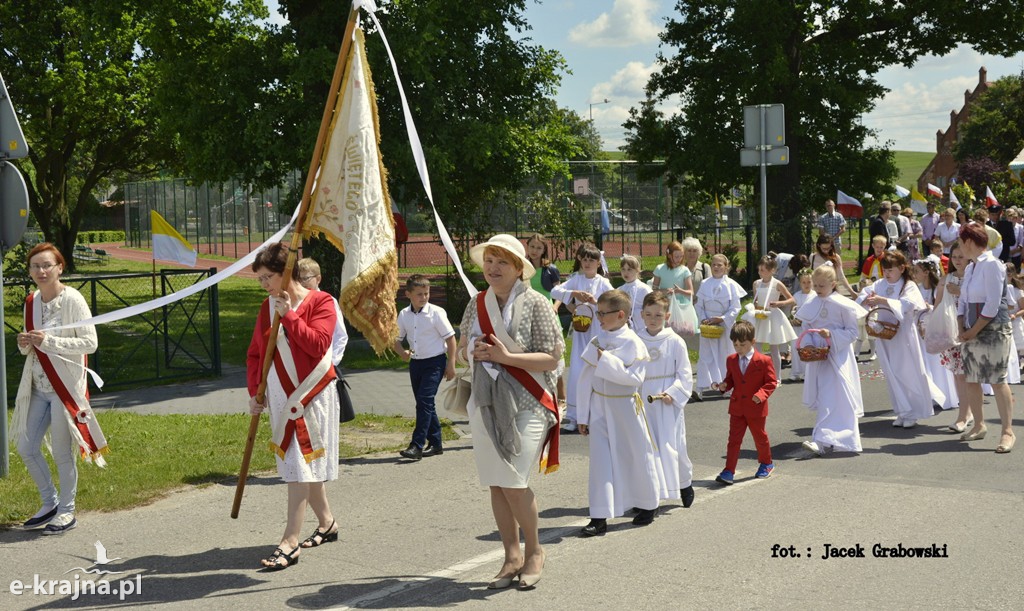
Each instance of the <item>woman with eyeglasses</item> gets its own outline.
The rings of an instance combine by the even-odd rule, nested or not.
[[[259,252],[251,267],[268,296],[261,306],[247,356],[247,371],[250,413],[257,415],[269,407],[272,441],[279,475],[288,484],[286,528],[278,546],[270,556],[261,561],[268,570],[281,570],[298,563],[301,550],[338,540],[339,530],[328,502],[325,483],[338,478],[339,403],[332,360],[332,342],[337,320],[334,302],[329,293],[307,289],[300,280],[300,265],[293,266],[288,283],[284,277],[288,254],[288,244],[276,242]],[[269,331],[276,316],[281,322],[272,364],[269,369],[264,400],[259,402],[257,395],[269,341]],[[300,543],[299,536],[307,505],[313,510],[319,523],[313,534]]]
[[[97,350],[97,335],[93,325],[64,329],[67,325],[91,318],[89,306],[79,291],[60,282],[65,262],[59,250],[51,243],[39,243],[28,253],[29,273],[37,288],[25,302],[25,331],[17,335],[18,348],[26,360],[17,396],[12,432],[18,451],[39,491],[42,507],[23,524],[25,528],[42,528],[44,535],[62,534],[76,526],[75,505],[78,477],[76,449],[86,462],[92,462],[101,467],[105,465],[106,442],[88,401],[86,369],[87,355]],[[55,463],[60,486],[59,492],[54,485],[49,467],[41,449],[47,429],[50,434],[51,455]]]

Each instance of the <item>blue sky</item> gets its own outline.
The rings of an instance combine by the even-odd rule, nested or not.
[[[643,89],[655,65],[659,44],[658,35],[674,8],[675,0],[548,0],[528,3],[526,17],[533,29],[528,35],[540,46],[561,51],[572,73],[565,75],[556,97],[560,105],[589,118],[590,112],[608,150],[616,148],[623,143],[623,124],[630,108],[643,100]],[[964,91],[976,87],[979,67],[986,66],[989,81],[1020,72],[1024,66],[1024,53],[1008,58],[984,56],[963,45],[944,57],[924,57],[912,68],[893,67],[880,72],[877,78],[890,91],[863,120],[866,125],[879,130],[880,141],[891,141],[894,149],[935,152],[935,131],[948,127],[950,111],[962,108]],[[276,17],[276,0],[266,0],[274,17]]]

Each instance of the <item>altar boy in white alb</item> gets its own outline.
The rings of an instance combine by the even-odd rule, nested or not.
[[[631,304],[627,295],[618,289],[602,293],[597,302],[597,315],[602,330],[588,344],[580,357],[584,365],[578,384],[578,421],[580,433],[588,436],[590,465],[589,478],[590,523],[582,529],[581,536],[600,535],[607,531],[607,519],[624,515],[626,510],[635,507],[640,510],[632,522],[637,525],[647,525],[653,521],[659,503],[657,459],[645,413],[638,391],[644,379],[649,353],[635,332],[625,327],[631,311]]]
[[[645,328],[636,331],[647,348],[650,357],[640,395],[650,401],[645,407],[658,458],[659,493],[660,499],[681,499],[683,506],[689,508],[695,499],[692,481],[693,468],[687,452],[684,410],[693,388],[693,376],[686,344],[679,335],[664,325],[669,317],[670,298],[665,292],[656,291],[645,296],[641,313]]]

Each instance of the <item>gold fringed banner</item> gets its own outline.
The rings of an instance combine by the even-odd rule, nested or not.
[[[378,354],[390,349],[397,334],[397,313],[395,303],[398,286],[394,228],[384,166],[379,149],[380,140],[375,92],[369,67],[366,61],[363,33],[358,29],[348,58],[339,96],[320,167],[320,174],[312,198],[312,204],[305,230],[306,235],[320,233],[346,256],[341,276],[340,304],[344,315],[368,340]]]

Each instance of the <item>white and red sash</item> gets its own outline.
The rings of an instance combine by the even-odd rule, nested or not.
[[[78,445],[83,459],[102,467],[106,465],[103,455],[109,451],[105,438],[98,422],[89,408],[87,387],[83,397],[76,394],[79,382],[64,358],[52,359],[46,352],[34,347],[34,352],[48,380],[65,407],[65,414],[72,436]],[[42,303],[37,291],[28,296],[25,302],[25,310],[24,319],[27,332],[42,328]],[[82,367],[87,366],[87,355],[81,355]]]
[[[298,442],[300,451],[307,464],[326,454],[320,429],[314,418],[305,418],[306,407],[325,387],[334,380],[330,346],[314,369],[300,383],[293,355],[282,327],[278,333],[276,350],[274,356],[274,366],[283,390],[287,397],[286,404],[274,417],[272,429],[273,437],[270,447],[282,460],[294,439]],[[274,309],[273,305],[274,297],[268,300],[272,321]]]
[[[509,374],[540,402],[543,407],[555,416],[556,422],[549,430],[544,443],[546,450],[541,452],[540,469],[545,473],[555,472],[559,466],[559,413],[554,396],[545,388],[543,375],[536,372],[529,372],[521,368],[506,365],[502,365]],[[481,330],[486,335],[494,335],[512,353],[524,353],[523,348],[511,337],[503,324],[493,325],[492,320],[503,321],[494,291],[486,290],[477,296],[477,312]]]

